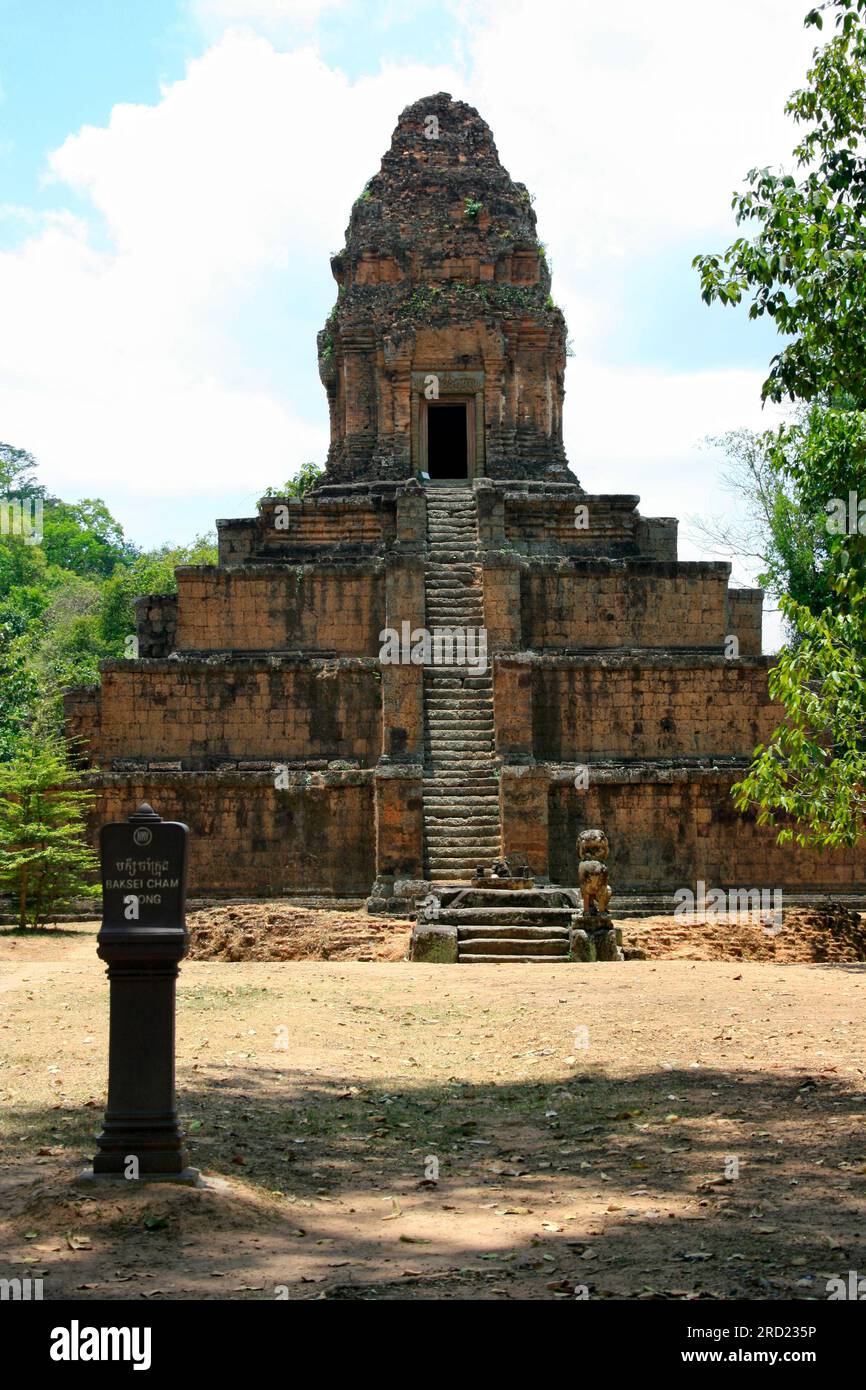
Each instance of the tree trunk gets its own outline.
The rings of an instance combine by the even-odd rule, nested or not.
[[[27,924],[26,903],[27,884],[28,876],[26,868],[21,871],[21,877],[19,887],[19,929],[25,929]]]

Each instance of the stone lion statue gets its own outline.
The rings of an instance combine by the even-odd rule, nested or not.
[[[609,844],[605,833],[599,829],[587,829],[580,834],[578,841],[579,866],[578,881],[582,899],[584,916],[606,915],[612,891],[608,883],[608,868],[605,862],[609,854]]]

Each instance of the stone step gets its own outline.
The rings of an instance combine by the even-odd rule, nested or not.
[[[427,717],[437,721],[450,723],[468,721],[475,723],[484,722],[493,723],[493,710],[489,701],[445,701],[432,699],[425,701]]]
[[[474,851],[475,846],[481,847],[495,845],[500,842],[500,836],[496,827],[491,826],[482,830],[469,821],[462,825],[452,826],[437,824],[427,828],[426,837],[429,843],[439,848],[449,845],[457,847],[469,847]]]
[[[488,810],[493,806],[499,806],[499,788],[481,787],[473,783],[437,783],[433,785],[423,785],[424,804],[435,810],[437,806],[466,806],[466,810]]]
[[[490,759],[478,759],[478,767],[467,767],[463,764],[455,765],[450,760],[442,758],[429,761],[424,770],[422,780],[429,790],[442,792],[452,790],[456,787],[468,790],[471,784],[477,794],[489,795],[498,794],[499,786],[498,780],[490,771]]]
[[[492,801],[499,805],[499,786],[494,777],[492,783],[475,783],[462,777],[447,781],[435,781],[425,777],[421,788],[427,801],[453,802],[457,798],[465,799],[472,795],[479,806],[488,806]]]
[[[493,740],[492,731],[466,728],[458,725],[451,725],[447,727],[432,730],[428,728],[425,733],[425,744],[432,756],[432,760],[450,759],[451,752],[460,753],[474,750],[482,757],[485,753],[488,757],[492,754]]]
[[[435,729],[437,733],[447,736],[449,732],[458,736],[464,731],[470,734],[491,734],[495,732],[491,721],[487,716],[478,716],[474,719],[464,718],[459,715],[455,716],[436,714],[432,716],[428,713],[425,718],[427,727],[431,730]]]
[[[446,756],[451,750],[464,751],[471,748],[479,749],[492,748],[492,732],[481,729],[473,729],[457,724],[449,724],[435,729],[428,728],[425,741],[437,750],[441,756]]]
[[[567,909],[529,907],[477,908],[442,908],[438,919],[458,927],[458,938],[464,935],[501,937],[512,933],[523,938],[539,933],[544,934],[568,935],[573,910]]]
[[[480,701],[492,699],[492,676],[482,674],[458,676],[434,666],[423,667],[425,697],[445,699],[459,699],[474,698]]]
[[[568,960],[567,952],[556,956],[536,954],[491,954],[458,952],[458,963],[473,963],[477,964],[500,963],[549,963],[556,960]]]
[[[569,950],[568,936],[552,939],[522,939],[509,936],[500,938],[491,937],[469,938],[458,942],[458,956],[471,955],[486,957],[494,957],[504,955],[521,958],[531,954],[537,957],[567,957]]]
[[[553,905],[555,910],[578,911],[569,904],[567,890],[546,888],[527,889],[479,888],[474,886],[461,895],[460,904],[453,907],[443,907],[443,911],[458,911],[488,907],[499,912],[510,906],[518,907],[522,909],[543,907]]]
[[[486,768],[467,769],[448,766],[446,760],[437,759],[432,766],[425,769],[422,780],[428,790],[444,792],[454,788],[467,790],[471,787],[478,794],[489,795],[498,794],[499,782],[490,771],[488,758]]]
[[[468,737],[464,740],[451,739],[446,742],[442,737],[437,738],[427,735],[424,742],[424,749],[428,759],[442,761],[447,758],[449,761],[456,760],[456,770],[460,771],[459,766],[468,759],[478,760],[488,757],[492,751],[492,739],[483,737],[473,740]]]
[[[437,630],[447,630],[454,635],[451,641],[440,655],[457,657],[461,655],[457,640],[462,634],[467,645],[463,659],[484,656],[483,650],[479,653],[478,644],[485,639],[480,635],[485,632],[483,615],[468,609],[445,609],[437,605],[428,605],[426,615],[426,626],[433,634]],[[445,643],[444,635],[440,639],[440,643]]]
[[[499,858],[500,841],[496,837],[488,840],[472,837],[467,840],[439,840],[433,835],[425,835],[424,843],[430,863],[449,863],[455,860],[469,864],[472,870],[486,864],[491,860]]]
[[[455,736],[474,735],[481,737],[487,737],[491,742],[495,731],[492,720],[482,717],[475,719],[445,716],[436,716],[432,717],[428,715],[425,722],[429,734],[435,738],[446,738]]]
[[[473,788],[467,788],[462,791],[445,788],[436,791],[424,796],[424,805],[429,815],[454,819],[464,819],[471,814],[473,818],[479,817],[482,824],[485,817],[490,820],[499,816],[499,798],[497,793],[480,793]],[[466,803],[472,798],[471,806]]]
[[[424,691],[425,705],[431,708],[464,713],[493,713],[493,702],[492,695],[474,690],[461,691],[456,689],[442,690],[437,687],[431,688],[428,684]]]
[[[473,855],[478,852],[486,852],[497,847],[501,841],[499,835],[494,831],[479,832],[468,826],[465,830],[455,829],[429,829],[425,837],[429,846],[439,852],[449,849],[468,855]]]
[[[474,875],[480,865],[497,856],[499,851],[498,845],[446,846],[435,844],[426,844],[427,860],[431,867],[449,867],[454,865],[471,870]]]

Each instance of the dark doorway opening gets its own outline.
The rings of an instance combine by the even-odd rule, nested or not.
[[[468,450],[467,407],[465,403],[448,404],[429,402],[427,409],[427,470],[431,479],[468,478]]]

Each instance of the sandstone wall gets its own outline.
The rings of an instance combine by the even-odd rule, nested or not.
[[[702,880],[709,886],[814,891],[862,891],[862,870],[851,851],[820,852],[776,844],[775,832],[736,812],[729,789],[741,774],[730,770],[634,767],[591,769],[589,789],[581,792],[574,787],[573,770],[539,767],[503,768],[501,786],[504,851],[525,859],[536,873],[548,872],[554,881],[573,885],[577,880],[577,838],[582,829],[600,824],[611,842],[611,883],[621,892],[674,892]]]
[[[379,650],[379,633],[384,625],[385,603],[384,568],[371,564],[368,568],[329,566],[275,566],[220,570],[214,567],[186,567],[178,569],[179,612],[176,645],[178,651],[323,651],[355,656],[376,656]]]
[[[176,593],[159,593],[140,596],[134,603],[136,633],[139,643],[138,656],[142,658],[159,658],[168,656],[174,649],[178,622],[178,598]]]
[[[709,648],[722,646],[729,629],[727,586],[730,567],[727,563],[695,562],[614,561],[588,560],[549,566],[535,564],[521,575],[521,645],[526,649],[638,647]]]
[[[572,549],[593,550],[616,553],[618,547],[635,549],[639,520],[636,509],[638,498],[629,496],[596,496],[582,495],[576,492],[571,496],[555,497],[534,494],[506,493],[504,511],[504,532],[506,540],[528,554]],[[586,509],[586,526],[576,526],[576,520],[583,522],[583,512],[576,514],[577,507]]]
[[[502,658],[493,664],[498,753],[508,758],[531,756],[539,760],[585,761],[608,758],[731,757],[750,758],[757,744],[766,740],[781,718],[782,710],[771,702],[766,689],[769,658],[732,662],[714,656],[657,657],[625,662],[614,658],[546,658],[524,661]]]
[[[763,594],[760,589],[730,589],[729,594],[730,632],[739,638],[741,656],[760,655],[762,651]]]
[[[190,660],[182,662],[168,661],[110,662],[103,667],[101,713],[98,731],[91,736],[92,758],[104,767],[116,759],[182,759],[185,767],[208,766],[223,759],[356,759],[364,766],[375,762],[381,750],[381,681],[376,661],[307,662],[294,665],[261,661],[238,662]]]
[[[147,776],[91,775],[83,780],[97,795],[87,823],[92,844],[97,844],[99,826],[107,821],[123,820],[146,799],[163,818],[181,820],[191,827],[189,896],[265,896],[289,893],[366,896],[375,875],[374,789],[372,772],[291,773],[291,786],[278,791],[267,774],[151,774]]]
[[[549,806],[552,873],[566,883],[577,881],[576,832],[596,823],[605,827],[612,845],[611,882],[625,890],[673,892],[682,887],[694,888],[698,878],[715,887],[758,887],[825,891],[830,888],[851,892],[862,890],[862,874],[851,851],[819,852],[792,845],[778,846],[774,832],[736,811],[728,790],[740,773],[690,774],[679,772],[676,780],[628,783],[598,780],[583,794],[567,784],[552,787]]]

